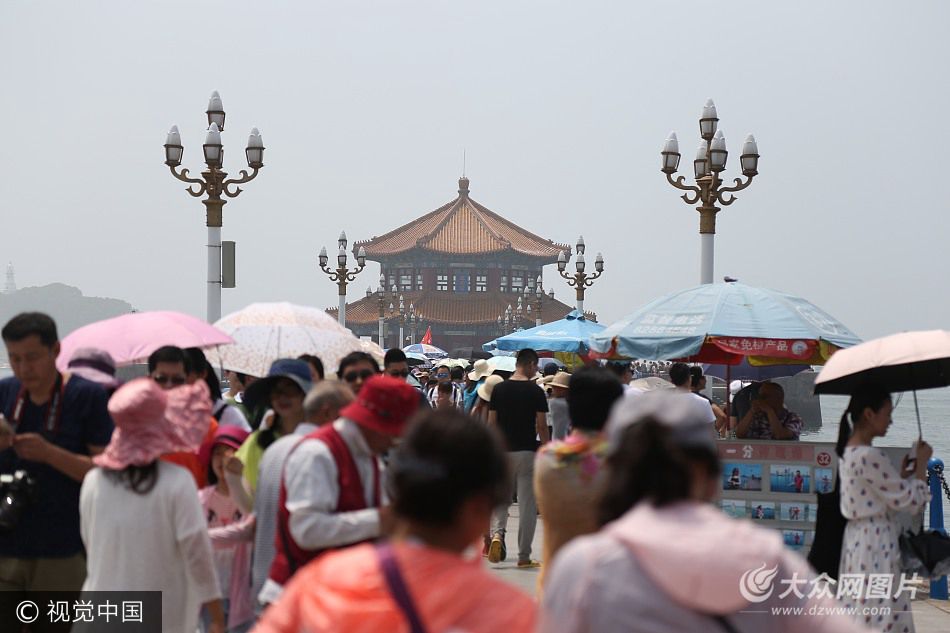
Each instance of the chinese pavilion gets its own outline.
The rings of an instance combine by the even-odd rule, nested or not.
[[[433,344],[450,352],[457,348],[477,346],[520,327],[528,328],[536,325],[539,303],[541,322],[560,320],[573,308],[554,299],[554,293],[537,292],[543,266],[556,263],[560,251],[571,252],[571,247],[542,238],[514,224],[470,198],[468,178],[459,179],[458,197],[443,206],[381,236],[354,243],[353,252],[365,249],[366,259],[381,263],[381,287],[346,307],[347,326],[358,336],[369,336],[378,341],[380,320],[385,321],[383,348],[396,347],[401,323],[403,331],[402,346],[417,341],[431,327]],[[511,311],[507,326],[504,319],[510,305]]]

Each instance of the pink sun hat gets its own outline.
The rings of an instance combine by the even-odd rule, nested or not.
[[[165,391],[150,378],[141,378],[131,381],[118,389],[109,401],[108,410],[116,426],[109,444],[101,454],[92,458],[95,465],[119,471],[130,465],[142,466],[150,463],[163,454],[180,451],[197,452],[208,429],[211,418],[211,403],[207,385],[202,381]]]

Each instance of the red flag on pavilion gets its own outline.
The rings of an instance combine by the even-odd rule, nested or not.
[[[421,344],[432,345],[432,337],[431,326],[428,326],[426,331],[420,342]]]

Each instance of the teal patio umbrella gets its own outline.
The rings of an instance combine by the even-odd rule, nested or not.
[[[494,349],[505,351],[516,351],[527,348],[539,351],[574,353],[580,355],[586,355],[589,351],[589,340],[591,336],[602,331],[606,326],[589,320],[580,312],[574,310],[563,319],[506,335],[483,345],[483,349],[490,351]]]
[[[752,366],[774,364],[823,364],[836,350],[859,344],[861,340],[843,324],[805,299],[781,292],[734,282],[697,285],[657,299],[592,336],[589,344],[596,356],[647,359],[683,359],[687,361],[734,365],[746,357]]]

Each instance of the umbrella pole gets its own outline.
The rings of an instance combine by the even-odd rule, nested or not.
[[[727,364],[726,367],[726,385],[725,396],[726,405],[725,412],[728,418],[730,414],[731,406],[731,393],[730,389],[731,379],[731,366]]]
[[[916,389],[914,389],[913,394],[915,409],[916,418],[918,429],[918,442],[922,441],[922,429],[919,411]],[[909,369],[911,377],[911,383],[914,384],[914,377],[913,364],[909,365]]]
[[[913,393],[915,408],[916,417],[918,429],[918,442],[922,441],[922,429],[919,411],[916,389],[912,391]]]

